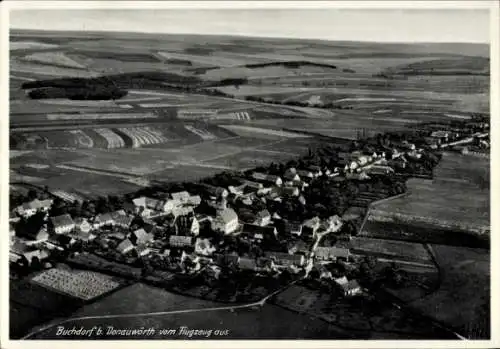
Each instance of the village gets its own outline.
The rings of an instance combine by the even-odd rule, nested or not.
[[[184,183],[170,186],[168,191],[152,187],[125,197],[82,203],[68,203],[42,192],[33,191],[16,207],[12,207],[10,214],[10,269],[12,278],[28,278],[50,289],[65,293],[85,292],[81,298],[88,300],[110,291],[116,287],[112,280],[77,278],[59,265],[66,263],[79,268],[151,283],[182,293],[200,297],[210,293],[216,301],[255,301],[297,280],[311,280],[328,288],[339,297],[351,297],[363,294],[369,273],[364,270],[370,260],[365,256],[353,253],[350,242],[357,233],[367,208],[371,202],[406,193],[406,179],[416,176],[432,178],[432,170],[439,161],[441,150],[480,153],[489,148],[489,124],[483,121],[464,121],[449,125],[426,125],[413,132],[389,133],[368,139],[354,141],[345,148],[328,146],[285,164],[273,164],[241,173],[224,173],[197,183]]]

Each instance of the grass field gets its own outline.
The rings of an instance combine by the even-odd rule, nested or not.
[[[441,273],[441,285],[437,291],[429,296],[412,303],[411,306],[426,314],[435,318],[454,328],[463,335],[475,339],[489,339],[489,330],[490,274],[490,255],[488,250],[463,248],[440,245],[432,245]]]
[[[413,261],[428,265],[432,267],[433,266],[431,257],[423,245],[420,244],[398,241],[366,238],[362,237],[355,237],[351,242],[353,252],[363,255],[367,255],[380,256],[386,258],[407,261]]]
[[[407,182],[410,195],[385,202],[372,207],[368,221],[381,222],[388,224],[395,223],[394,219],[411,224],[419,222],[441,228],[449,229],[478,234],[488,234],[490,227],[489,172],[488,159],[466,157],[458,154],[445,154],[435,171],[435,181],[413,179]],[[367,228],[367,232],[369,235],[371,230]]]

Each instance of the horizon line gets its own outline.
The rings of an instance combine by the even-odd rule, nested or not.
[[[149,31],[132,31],[110,30],[95,30],[89,31],[81,30],[43,29],[38,29],[14,27],[9,27],[9,37],[11,34],[11,30],[38,32],[43,32],[48,33],[52,32],[65,33],[63,32],[72,33],[119,33],[163,35],[176,35],[180,36],[184,35],[201,36],[210,36],[214,37],[218,36],[235,37],[242,37],[251,39],[253,38],[257,39],[262,38],[270,39],[301,40],[314,40],[328,42],[356,42],[369,43],[392,44],[409,44],[407,45],[416,44],[464,44],[491,45],[491,39],[487,41],[385,41],[363,40],[337,40],[321,38],[305,37],[287,37],[244,34],[210,33],[212,34],[188,33],[189,32],[181,33],[155,32]]]

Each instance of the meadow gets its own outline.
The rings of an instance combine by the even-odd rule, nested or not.
[[[411,303],[411,307],[444,323],[457,330],[457,332],[468,338],[475,339],[489,339],[490,333],[490,256],[487,250],[441,245],[431,245],[439,266],[442,280],[439,289],[428,296]]]

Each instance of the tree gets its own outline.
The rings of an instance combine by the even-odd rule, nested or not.
[[[36,190],[32,189],[31,188],[28,192],[27,196],[29,201],[31,201],[38,198],[38,192]]]

